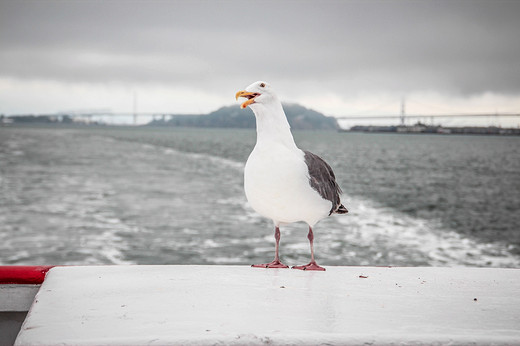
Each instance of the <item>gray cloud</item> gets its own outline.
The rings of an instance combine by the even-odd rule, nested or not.
[[[303,1],[242,1],[217,2],[203,1],[111,2],[5,1],[0,4],[0,76],[23,79],[45,79],[74,82],[162,83],[167,85],[199,87],[217,91],[244,86],[257,79],[273,80],[285,87],[298,85],[310,92],[320,89],[354,92],[388,91],[409,92],[425,90],[468,95],[490,92],[509,94],[520,94],[520,46],[518,39],[520,32],[520,2],[516,1]]]

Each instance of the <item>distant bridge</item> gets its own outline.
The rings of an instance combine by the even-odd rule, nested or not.
[[[341,120],[369,120],[392,119],[421,119],[444,118],[460,118],[483,117],[520,117],[520,113],[448,113],[446,114],[407,114],[385,115],[357,115],[335,116],[336,119]],[[159,118],[167,118],[180,114],[172,113],[148,112],[130,113],[132,112],[91,112],[89,113],[61,113],[49,114],[46,116],[63,116],[83,118],[104,117],[110,116],[125,117],[133,117],[134,123],[137,123],[137,119],[140,117],[150,117],[154,119]]]
[[[336,116],[336,120],[382,120],[399,119],[402,126],[407,119],[413,119],[422,120],[420,119],[431,120],[441,118],[447,119],[464,118],[492,117],[496,118],[505,117],[520,117],[520,113],[458,113],[436,114],[402,114],[391,115],[358,115]],[[73,118],[83,118],[90,122],[97,118],[102,117],[106,118],[115,117],[132,117],[134,125],[138,123],[138,118],[144,117],[154,119],[168,119],[179,114],[174,113],[148,112],[114,112],[108,111],[76,112],[72,111],[70,112],[64,112],[41,114],[34,114],[34,116],[42,116],[60,118],[66,117]],[[14,117],[23,115],[10,115]]]
[[[442,114],[420,115],[407,114],[405,115],[370,115],[364,116],[358,115],[340,116],[335,119],[342,120],[360,120],[367,119],[365,120],[376,119],[397,119],[408,118],[419,119],[442,118],[453,118],[476,117],[520,117],[520,113],[464,113],[462,114],[453,113],[449,114]]]
[[[492,113],[487,112],[483,113],[452,113],[450,112],[442,114],[406,114],[406,101],[404,97],[401,99],[400,114],[392,115],[366,115],[364,116],[360,115],[340,116],[335,118],[339,120],[373,120],[396,119],[400,119],[400,124],[405,126],[405,119],[429,119],[433,123],[434,118],[452,119],[457,118],[474,118],[491,117],[495,118],[504,117],[520,117],[520,113],[506,112],[500,113],[496,112]]]

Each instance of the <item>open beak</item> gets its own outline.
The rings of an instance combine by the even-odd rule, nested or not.
[[[248,100],[241,104],[241,108],[243,109],[252,104],[255,103],[255,98],[261,94],[258,93],[248,92],[244,90],[242,91],[238,91],[236,94],[236,99],[238,100],[239,97],[243,97],[248,99]]]

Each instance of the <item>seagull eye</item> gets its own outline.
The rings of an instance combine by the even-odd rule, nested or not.
[[[261,82],[260,87],[264,88],[266,86],[265,83],[262,83]]]

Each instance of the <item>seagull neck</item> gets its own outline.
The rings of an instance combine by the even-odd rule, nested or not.
[[[280,143],[290,148],[297,148],[293,138],[288,121],[284,112],[281,104],[271,104],[267,105],[261,104],[256,104],[253,110],[256,118],[257,136],[257,144],[263,143],[276,142]]]

